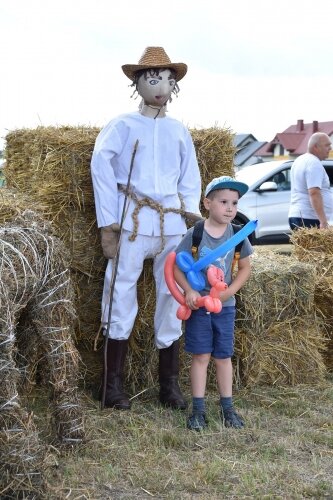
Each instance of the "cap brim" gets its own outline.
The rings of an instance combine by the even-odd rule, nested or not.
[[[226,182],[222,182],[218,183],[208,191],[205,195],[206,196],[211,192],[215,190],[224,189],[232,189],[238,191],[240,195],[240,197],[244,195],[248,190],[249,189],[247,184],[241,182],[235,181],[224,181]]]

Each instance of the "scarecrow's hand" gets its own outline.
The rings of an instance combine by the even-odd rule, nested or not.
[[[185,214],[184,215],[187,220],[194,223],[198,221],[203,220],[203,218],[200,214],[196,214],[191,212],[185,212]]]
[[[101,228],[101,243],[103,254],[107,259],[111,259],[115,257],[117,250],[120,234],[120,229],[119,224],[115,223],[108,226]]]

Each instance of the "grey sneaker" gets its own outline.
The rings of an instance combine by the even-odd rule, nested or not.
[[[225,410],[221,409],[221,417],[225,427],[230,427],[239,429],[244,427],[245,425],[244,421],[241,416],[237,413],[233,407],[232,407]]]
[[[187,428],[191,430],[194,430],[199,432],[203,430],[203,429],[207,427],[207,420],[205,414],[201,413],[196,413],[191,415],[188,419],[187,424]]]

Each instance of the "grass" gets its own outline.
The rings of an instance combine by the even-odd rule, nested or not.
[[[225,429],[221,424],[216,392],[212,390],[207,395],[209,427],[202,434],[186,430],[186,413],[162,408],[157,404],[157,388],[148,391],[133,401],[132,411],[100,410],[98,404],[87,395],[83,395],[85,408],[87,437],[84,444],[70,450],[52,447],[46,412],[46,397],[42,390],[36,393],[33,402],[33,408],[41,433],[41,437],[49,445],[48,464],[46,475],[49,486],[48,499],[130,499],[134,498],[187,499],[256,498],[264,499],[333,498],[332,462],[333,456],[333,379],[319,386],[299,386],[291,388],[257,387],[250,390],[241,389],[235,393],[235,404],[247,423],[244,430]],[[186,396],[190,400],[188,388],[184,388]]]

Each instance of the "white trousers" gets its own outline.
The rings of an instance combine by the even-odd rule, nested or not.
[[[167,255],[176,248],[182,237],[181,235],[165,236],[165,246],[162,252],[158,254],[161,246],[161,237],[138,235],[133,243],[127,239],[132,232],[123,230],[121,242],[118,267],[114,290],[111,313],[111,321],[109,333],[109,338],[120,340],[128,339],[132,330],[138,310],[137,291],[137,282],[143,269],[144,259],[153,258],[153,273],[156,285],[156,307],[154,317],[155,345],[160,349],[168,347],[181,336],[181,321],[177,319],[176,312],[179,305],[170,293],[164,280],[164,264]],[[108,321],[113,260],[109,260],[105,274],[102,304],[102,323],[105,327]]]

